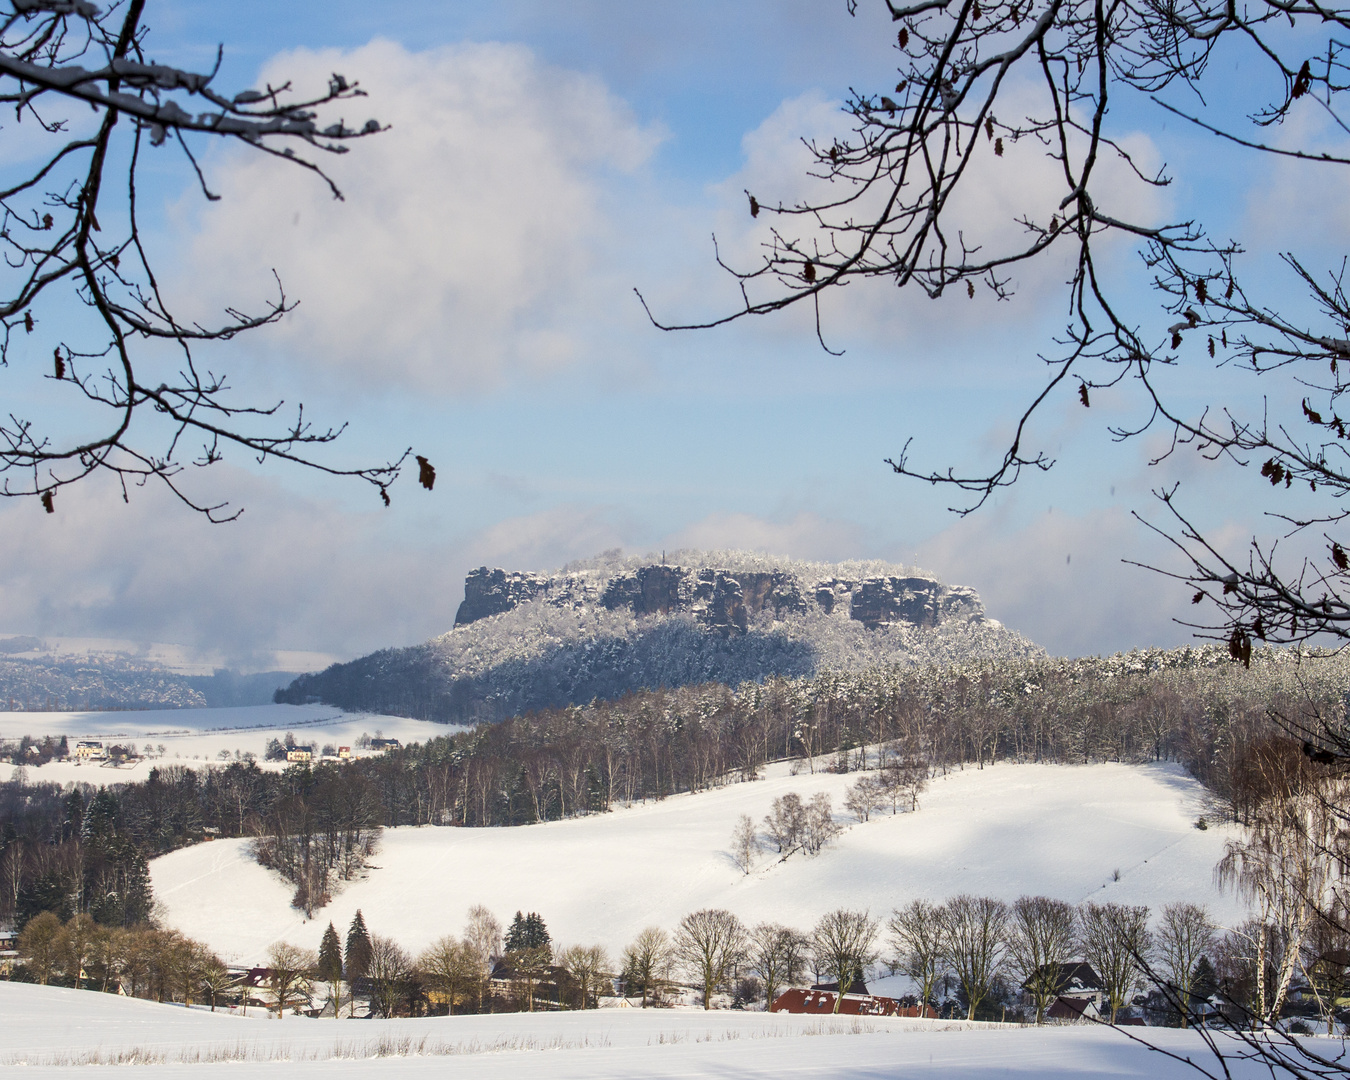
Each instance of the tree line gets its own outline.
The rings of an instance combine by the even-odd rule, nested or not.
[[[507,927],[482,905],[470,908],[461,934],[445,934],[414,955],[389,936],[371,932],[358,909],[343,938],[330,921],[315,951],[282,941],[271,946],[263,968],[230,971],[209,948],[178,933],[143,925],[126,929],[102,926],[83,913],[63,922],[50,911],[30,920],[19,938],[20,979],[175,1002],[264,1008],[340,1018],[364,1014],[384,1017],[598,1007],[600,998],[623,994],[644,1008],[695,995],[704,1008],[771,1005],[785,989],[809,984],[833,992],[836,1012],[844,993],[863,993],[869,972],[904,974],[914,989],[901,1002],[950,1017],[1044,1023],[1075,962],[1089,964],[1100,982],[1103,1018],[1115,1023],[1127,1006],[1157,1022],[1183,1026],[1197,1018],[1237,1025],[1289,1015],[1288,1000],[1262,1001],[1263,958],[1252,924],[1221,932],[1203,906],[1184,902],[1167,904],[1154,919],[1147,907],[1112,903],[1077,905],[1044,896],[1023,896],[1012,902],[961,894],[939,903],[917,898],[883,918],[843,907],[826,913],[807,931],[768,921],[749,927],[729,910],[708,908],[688,913],[673,930],[647,926],[614,959],[599,945],[557,947],[540,914],[517,912]],[[1320,1019],[1331,1026],[1347,986],[1346,965],[1350,960],[1343,934],[1329,954],[1326,938],[1301,943],[1297,967]]]

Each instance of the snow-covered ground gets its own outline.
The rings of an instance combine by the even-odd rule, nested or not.
[[[310,922],[288,904],[294,888],[250,859],[247,841],[222,840],[178,851],[151,862],[152,880],[169,925],[208,943],[229,961],[259,961],[277,939],[315,949],[329,919],[344,929],[359,907],[371,929],[417,951],[441,935],[460,932],[468,907],[482,902],[506,922],[516,910],[540,912],[558,944],[601,943],[615,955],[646,925],[672,928],[685,913],[707,906],[730,908],[749,924],[769,918],[807,929],[827,910],[846,905],[884,915],[917,895],[938,900],[964,892],[1014,899],[1023,893],[1051,895],[1075,903],[1089,899],[1161,905],[1180,899],[1207,903],[1221,923],[1240,921],[1241,907],[1232,896],[1217,891],[1211,874],[1232,831],[1219,825],[1200,831],[1193,824],[1206,811],[1204,790],[1174,765],[999,765],[935,779],[917,811],[853,824],[818,857],[764,855],[748,877],[737,868],[728,851],[732,830],[741,813],[760,823],[775,797],[794,790],[806,799],[819,790],[830,793],[840,821],[844,788],[858,776],[791,774],[785,766],[772,766],[764,779],[583,818],[516,828],[474,829],[431,827],[387,830],[368,876],[350,884]]]
[[[475,1080],[588,1080],[711,1077],[865,1080],[888,1077],[990,1080],[994,1078],[1190,1080],[1200,1074],[1178,1058],[1188,1055],[1213,1068],[1214,1060],[1195,1032],[1148,1028],[1148,1040],[1176,1057],[1167,1057],[1106,1027],[1038,1028],[891,1019],[826,1019],[752,1013],[624,1009],[379,1021],[317,1020],[289,1017],[282,1021],[218,1014],[88,992],[0,982],[0,1068],[23,1066],[25,1076],[69,1077],[97,1064],[151,1065],[154,1077],[244,1080],[267,1077],[379,1078],[383,1080],[466,1077]],[[1233,1064],[1233,1080],[1261,1076],[1259,1069]]]
[[[325,705],[272,705],[232,708],[96,712],[0,712],[0,738],[15,740],[26,734],[35,738],[66,735],[72,754],[78,739],[101,740],[105,746],[132,743],[140,752],[147,744],[155,748],[155,755],[117,768],[97,762],[50,762],[42,767],[26,767],[28,782],[83,782],[97,785],[143,780],[156,764],[183,764],[197,767],[219,762],[222,750],[231,757],[251,751],[265,768],[262,758],[268,740],[293,732],[298,743],[350,745],[363,733],[419,742],[460,729],[412,719],[375,714],[345,713]],[[0,762],[0,780],[10,780],[14,768]]]

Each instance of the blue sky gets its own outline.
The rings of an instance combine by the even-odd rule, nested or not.
[[[238,386],[294,401],[351,427],[332,460],[362,462],[413,446],[438,466],[433,494],[402,481],[387,511],[364,488],[234,458],[193,481],[247,507],[240,523],[210,527],[153,491],[134,491],[128,505],[106,484],[62,494],[57,516],[25,503],[1,506],[0,630],[180,642],[244,665],[267,664],[271,650],[306,650],[341,658],[448,630],[470,567],[547,568],[609,548],[749,547],[820,560],[874,555],[916,564],[980,591],[991,614],[1060,654],[1187,641],[1185,592],[1120,560],[1163,554],[1129,511],[1159,517],[1149,490],[1179,477],[1195,513],[1230,544],[1261,530],[1259,478],[1218,475],[1193,456],[1150,470],[1151,441],[1114,445],[1104,425],[1134,416],[1130,392],[1103,393],[1084,411],[1070,391],[1049,407],[1034,434],[1061,463],[963,521],[946,512],[951,495],[893,477],[884,463],[912,435],[921,462],[972,466],[995,458],[1015,411],[1033,392],[1065,302],[1054,270],[1030,272],[1016,303],[912,300],[878,285],[826,305],[826,332],[843,357],[823,353],[800,314],[709,332],[666,335],[649,326],[631,291],[636,285],[672,320],[727,310],[736,296],[712,261],[711,233],[745,260],[758,240],[741,190],[749,184],[766,202],[802,191],[800,136],[843,130],[837,106],[851,86],[875,90],[894,78],[890,22],[867,0],[853,19],[839,3],[288,3],[150,3],[154,57],[203,68],[225,44],[220,84],[233,90],[283,76],[317,87],[335,69],[370,90],[358,111],[393,125],[334,166],[349,198],[335,204],[311,178],[230,150],[207,150],[204,165],[223,202],[206,205],[175,158],[151,162],[146,181],[155,249],[183,308],[202,313],[260,301],[276,268],[301,306],[288,325],[230,343],[208,356]],[[1146,160],[1169,164],[1181,180],[1161,195],[1121,188],[1120,198],[1146,217],[1203,214],[1218,234],[1243,234],[1259,274],[1290,237],[1324,255],[1342,246],[1346,225],[1278,203],[1291,183],[1279,170],[1183,129],[1146,103],[1123,101],[1112,118]],[[1198,407],[1214,377],[1208,362],[1176,372],[1177,393]],[[1035,185],[1031,172],[991,182],[976,213],[998,213],[1002,188]],[[1219,82],[1235,103],[1259,86],[1219,60]],[[1139,276],[1136,254],[1121,245],[1108,266],[1123,282]],[[1126,285],[1144,323],[1163,320],[1146,290]],[[10,399],[39,411],[53,408],[14,385]]]

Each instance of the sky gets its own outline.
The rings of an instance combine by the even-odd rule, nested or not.
[[[1027,269],[1012,302],[919,299],[877,282],[823,304],[824,352],[804,311],[710,331],[662,333],[645,318],[635,287],[663,320],[697,320],[732,310],[738,296],[713,254],[752,264],[766,224],[747,215],[745,188],[767,203],[810,193],[801,139],[847,131],[839,106],[851,87],[886,90],[894,79],[893,28],[878,3],[810,2],[371,2],[151,2],[149,53],[161,61],[207,69],[224,46],[217,85],[234,91],[271,81],[321,89],[336,70],[367,90],[345,118],[390,125],[331,165],[343,202],[305,172],[231,147],[199,147],[206,180],[223,198],[207,203],[181,159],[165,152],[144,161],[142,203],[148,241],[174,303],[195,317],[263,304],[279,278],[299,307],[281,324],[203,351],[203,359],[254,400],[304,401],[307,415],[349,427],[325,460],[344,466],[394,458],[408,445],[437,467],[434,492],[401,479],[386,510],[366,486],[235,456],[188,477],[194,495],[245,508],[238,522],[212,526],[159,491],[92,482],[61,492],[56,515],[25,499],[0,504],[0,632],[182,643],[240,668],[267,667],[283,649],[340,660],[449,630],[471,567],[545,570],[604,551],[746,548],[809,559],[889,558],[979,590],[989,614],[1060,655],[1189,642],[1189,591],[1129,560],[1167,565],[1168,549],[1133,515],[1164,522],[1154,490],[1179,481],[1187,510],[1230,550],[1272,532],[1259,478],[1219,469],[1190,452],[1155,466],[1156,436],[1116,443],[1107,428],[1139,420],[1141,404],[1127,389],[1098,393],[1085,411],[1071,388],[1048,404],[1032,435],[1057,463],[964,518],[951,514],[952,493],[896,477],[884,463],[911,439],[916,463],[971,468],[997,460],[1018,411],[1036,392],[1064,312],[1063,266]],[[1254,273],[1285,289],[1274,254],[1295,244],[1319,257],[1343,251],[1350,209],[1335,198],[1314,208],[1288,167],[1242,155],[1142,101],[1123,100],[1112,120],[1137,161],[1178,177],[1161,191],[1115,175],[1105,190],[1144,221],[1202,216],[1217,236],[1241,235]],[[1047,161],[1025,149],[974,178],[967,220],[999,236],[1044,186]],[[25,380],[75,314],[57,307],[3,374],[8,403],[62,429],[81,417]],[[1198,356],[1167,377],[1178,399],[1200,408],[1225,394],[1258,406],[1260,389]],[[1170,322],[1144,287],[1137,252],[1118,244],[1104,260],[1146,327]],[[1217,79],[1236,108],[1262,87],[1220,54]],[[1292,116],[1290,137],[1326,138],[1312,113]],[[11,145],[32,136],[0,124]]]

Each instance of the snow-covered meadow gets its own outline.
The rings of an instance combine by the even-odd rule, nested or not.
[[[250,859],[248,840],[221,840],[180,850],[151,862],[153,885],[167,924],[208,943],[230,962],[260,961],[275,940],[315,948],[328,920],[344,928],[359,907],[369,927],[416,951],[445,933],[459,933],[469,906],[484,903],[506,921],[517,910],[540,912],[557,943],[601,943],[614,955],[648,924],[672,928],[684,914],[708,905],[732,910],[748,923],[770,918],[805,928],[834,906],[865,908],[880,916],[917,895],[939,900],[964,891],[1013,899],[1022,894],[1045,894],[1076,903],[1092,899],[1160,906],[1179,899],[1207,903],[1221,924],[1231,925],[1243,916],[1238,900],[1215,889],[1212,872],[1232,831],[1220,825],[1196,829],[1196,818],[1211,814],[1203,788],[1175,766],[1001,764],[935,778],[916,813],[882,814],[852,825],[816,858],[795,854],[784,862],[766,850],[751,874],[742,874],[729,853],[731,833],[741,813],[761,822],[775,797],[794,790],[805,799],[822,790],[830,795],[841,823],[844,790],[858,775],[791,773],[786,765],[770,766],[764,779],[580,818],[515,828],[471,829],[432,827],[387,830],[366,878],[351,883],[310,921],[288,904],[294,888]]]
[[[253,753],[262,767],[271,767],[262,760],[267,742],[293,732],[298,743],[353,745],[361,733],[397,738],[404,742],[421,741],[459,729],[407,718],[365,713],[348,713],[322,705],[267,705],[250,707],[100,712],[0,712],[0,739],[16,740],[25,735],[37,738],[66,736],[72,752],[77,739],[100,740],[104,745],[133,744],[139,752],[148,744],[155,748],[155,754],[117,767],[97,762],[54,761],[40,767],[26,767],[28,782],[87,783],[98,785],[144,780],[154,765],[177,764],[198,767],[222,762],[220,754]],[[14,767],[0,762],[0,781],[10,780]]]
[[[1187,1080],[1200,1074],[1178,1058],[1188,1055],[1213,1067],[1213,1059],[1194,1032],[1149,1028],[1147,1038],[1176,1057],[1164,1056],[1112,1029],[1086,1026],[1035,1029],[989,1024],[862,1018],[820,1019],[779,1014],[625,1009],[363,1021],[241,1017],[89,992],[0,982],[0,1068],[23,1067],[25,1076],[69,1077],[92,1065],[151,1065],[154,1077],[319,1077],[437,1078],[587,1080],[705,1076],[861,1080],[883,1077],[989,1079],[1006,1076],[1066,1080],[1100,1077]],[[1257,1068],[1233,1066],[1234,1080],[1262,1075]]]

